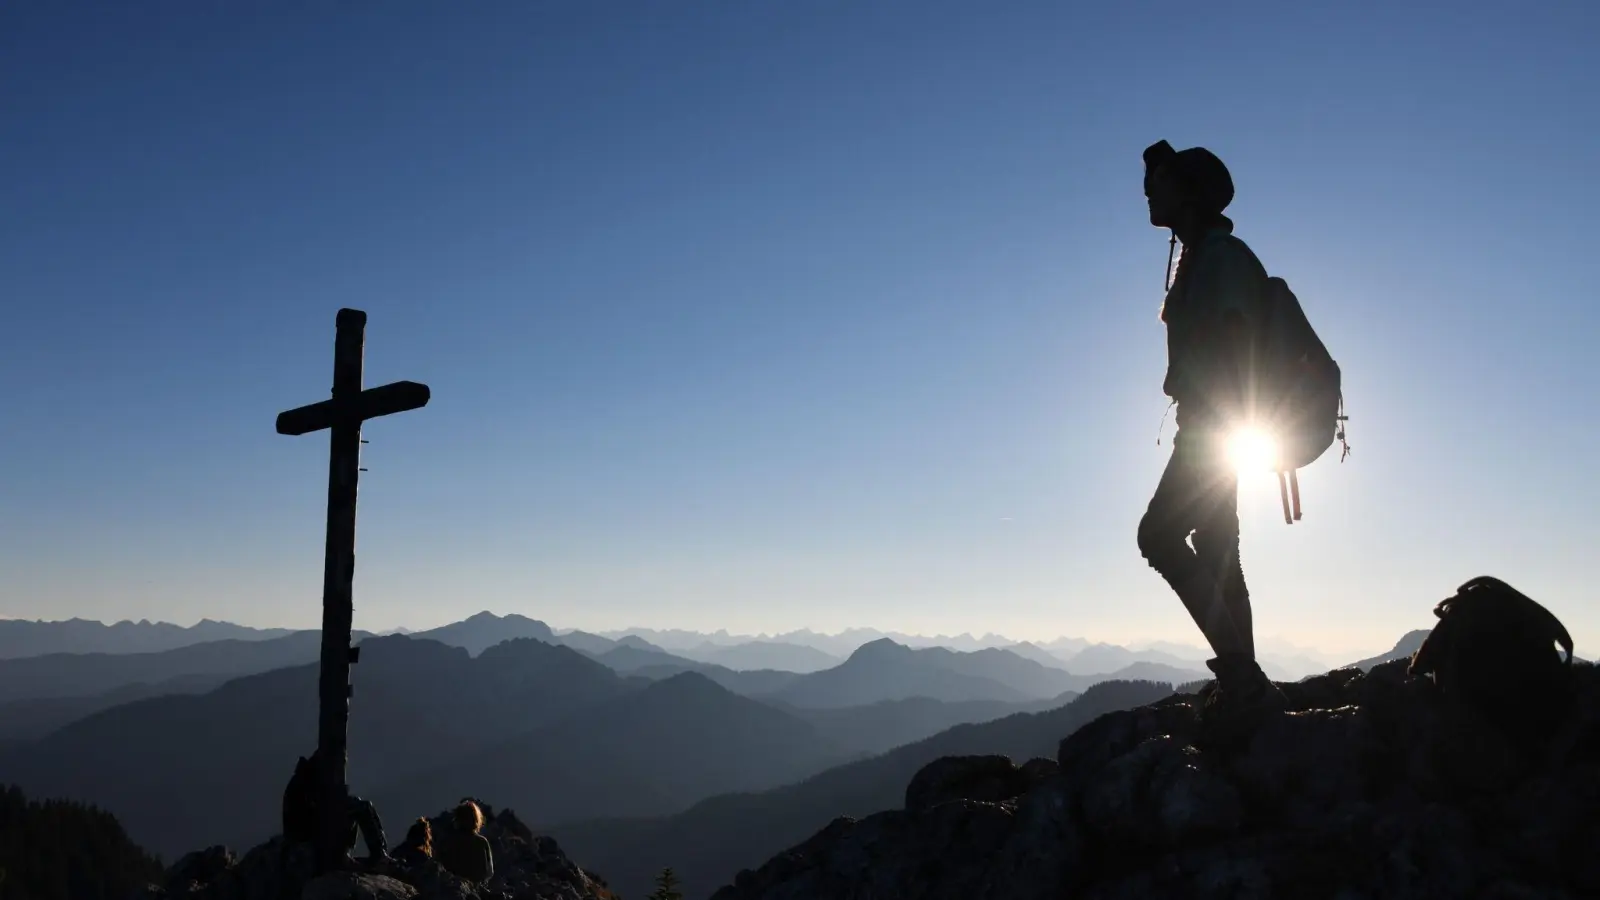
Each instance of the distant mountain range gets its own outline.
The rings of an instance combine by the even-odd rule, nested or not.
[[[676,649],[677,655],[699,662],[718,665],[738,671],[775,670],[805,674],[833,667],[841,662],[842,658],[806,645],[776,641],[757,640],[733,645],[717,645],[707,642],[694,647]]]
[[[1206,672],[1151,663],[1135,663],[1116,672],[1097,676],[1076,675],[1021,656],[1009,649],[990,648],[962,653],[941,647],[909,648],[885,638],[863,645],[838,667],[798,677],[769,698],[799,708],[834,709],[922,697],[954,704],[986,701],[1019,704],[1080,692],[1103,680],[1158,680],[1174,683],[1206,677]]]
[[[846,761],[924,738],[950,726],[1068,702],[1072,695],[1015,704],[988,698],[952,704],[924,697],[891,700],[861,709],[814,710],[740,696],[699,671],[680,671],[655,679],[623,674],[572,648],[524,637],[492,646],[477,655],[418,636],[367,637],[354,676],[350,742],[352,788],[376,800],[391,822],[442,807],[469,793],[495,797],[543,821],[671,814],[711,795],[776,787]],[[0,771],[34,795],[76,798],[113,811],[140,843],[167,856],[211,840],[244,847],[273,833],[278,797],[297,756],[311,751],[316,735],[316,664],[309,663],[236,678],[202,694],[142,698],[91,713],[39,739],[0,747]],[[871,650],[923,672],[923,658],[960,666],[989,656],[885,646]],[[880,666],[855,673],[904,683],[904,676]],[[991,680],[984,690],[1006,693],[1012,690]],[[212,799],[222,795],[237,797],[222,809]],[[844,689],[857,697],[872,694],[860,686]],[[623,645],[617,651],[652,653]]]
[[[110,625],[95,621],[75,618],[61,621],[39,621],[15,619],[0,619],[0,659],[12,659],[59,653],[143,653],[164,651],[201,643],[225,640],[264,640],[292,634],[293,629],[258,629],[205,619],[192,626],[184,627],[165,622],[121,621]]]
[[[558,644],[550,627],[543,622],[515,614],[500,616],[484,611],[457,622],[436,628],[412,633],[411,637],[434,640],[447,645],[463,648],[475,656],[494,645],[509,640],[529,638],[549,644]]]
[[[0,660],[0,703],[17,700],[92,696],[138,684],[152,684],[192,675],[230,676],[253,673],[316,661],[320,651],[320,633],[311,631],[258,640],[225,639],[160,651],[131,653],[56,653]]]
[[[672,652],[692,651],[704,644],[722,647],[753,643],[774,643],[809,647],[836,659],[844,659],[865,643],[887,638],[902,645],[916,648],[938,646],[964,651],[1006,646],[1016,642],[1002,636],[991,634],[975,637],[969,634],[928,636],[882,631],[870,628],[847,629],[836,634],[827,634],[804,629],[770,635],[731,635],[725,630],[707,633],[675,629],[630,628],[601,633],[606,637],[617,638],[627,635],[636,635]],[[1070,642],[1077,639],[1061,639]]]
[[[1126,647],[1067,639],[1040,644],[963,636],[965,649],[875,636],[839,653],[797,641],[809,632],[738,641],[689,632],[625,633],[558,632],[536,618],[486,613],[408,636],[357,634],[363,656],[355,668],[350,739],[352,789],[376,801],[395,837],[409,817],[443,808],[467,793],[488,797],[553,830],[572,851],[632,895],[647,892],[644,880],[667,864],[707,891],[843,814],[892,807],[912,772],[939,754],[970,751],[1050,756],[1055,741],[1097,709],[1143,704],[1176,684],[1207,680],[1203,652],[1173,644]],[[32,795],[80,800],[114,812],[135,840],[166,856],[218,842],[247,847],[277,830],[280,793],[297,757],[315,746],[318,632],[258,631],[215,622],[184,629],[155,622],[106,626],[76,620],[0,631],[0,648],[26,632],[36,645],[120,648],[20,654],[0,659],[0,772]],[[1426,633],[1418,631],[1361,667],[1410,654]],[[840,649],[871,631],[859,629],[826,646]],[[134,652],[162,641],[188,643]]]
[[[1026,642],[962,651],[939,646],[913,646],[882,637],[863,643],[838,660],[817,648],[771,639],[719,645],[726,633],[709,636],[693,632],[652,632],[678,644],[697,638],[691,647],[673,652],[635,632],[610,636],[579,631],[557,632],[536,618],[480,612],[462,621],[411,635],[478,653],[506,640],[527,639],[568,646],[622,674],[655,680],[695,671],[735,694],[798,709],[846,708],[921,697],[953,704],[989,702],[1020,708],[1107,680],[1152,680],[1180,683],[1208,678],[1201,651],[1176,645],[1152,645],[1138,650],[1065,638],[1043,645]],[[316,661],[319,632],[258,630],[209,621],[186,629],[164,623],[23,622],[0,620],[0,647],[24,634],[41,646],[86,646],[137,647],[222,633],[247,635],[141,652],[53,652],[0,660],[0,742],[36,739],[63,725],[117,704],[165,695],[203,693],[233,678]],[[1264,660],[1264,667],[1278,680],[1293,680],[1293,675]],[[847,643],[875,631],[859,629],[835,637]],[[793,632],[784,637],[817,637],[809,632]],[[1000,640],[989,634],[966,643]]]
[[[797,780],[859,755],[827,736],[822,728],[779,709],[734,694],[697,672],[683,672],[477,751],[454,756],[445,764],[383,785],[370,794],[381,809],[421,811],[446,808],[465,795],[501,798],[498,802],[553,823],[593,817],[595,808],[631,816],[677,813],[698,800],[721,793],[764,789]]]
[[[1193,669],[1210,654],[1198,646],[1153,641],[1127,648],[1068,636],[1044,642],[1018,642],[997,634],[922,636],[861,627],[829,635],[804,629],[772,635],[733,635],[724,630],[705,632],[636,628],[600,633],[553,629],[544,622],[517,614],[499,615],[482,612],[455,623],[415,633],[401,627],[374,633],[420,635],[477,653],[500,641],[524,636],[565,645],[596,655],[621,644],[660,651],[687,660],[739,671],[773,670],[807,674],[833,667],[866,644],[885,639],[916,650],[941,646],[961,653],[1003,648],[1044,665],[1083,675],[1106,675],[1135,662],[1149,662]],[[77,619],[58,622],[0,620],[0,659],[56,653],[118,653],[153,652],[223,639],[264,640],[293,633],[286,629],[256,629],[208,619],[188,628],[161,622],[121,622],[111,625]],[[1264,639],[1259,653],[1264,668],[1275,678],[1291,680],[1333,668],[1336,661]]]
[[[0,747],[18,742],[40,738],[68,724],[103,710],[131,702],[162,696],[204,693],[221,685],[230,676],[206,674],[189,674],[151,683],[137,682],[99,693],[82,696],[18,699],[0,703]]]
[[[110,708],[68,725],[39,740],[0,750],[0,771],[33,795],[83,799],[114,812],[138,842],[166,856],[221,840],[233,846],[250,846],[277,830],[280,794],[297,758],[315,748],[317,665],[307,664],[239,678],[203,695],[156,697]],[[524,638],[496,645],[476,657],[434,641],[395,636],[368,639],[352,676],[354,687],[350,724],[351,786],[366,791],[446,764],[586,709],[643,689],[650,682],[626,678],[569,648]]]

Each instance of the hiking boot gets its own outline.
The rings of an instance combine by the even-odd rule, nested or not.
[[[1223,654],[1205,664],[1217,675],[1212,689],[1204,694],[1199,715],[1202,729],[1211,743],[1228,744],[1247,736],[1272,714],[1289,711],[1290,705],[1285,695],[1265,674],[1254,660],[1243,654]]]

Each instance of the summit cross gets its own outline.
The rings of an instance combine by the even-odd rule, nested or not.
[[[362,424],[369,419],[420,408],[429,403],[430,389],[424,384],[402,381],[362,390],[365,312],[345,307],[337,312],[332,398],[280,413],[275,421],[278,434],[301,435],[322,430],[330,430],[330,448],[320,664],[317,786],[318,810],[317,871],[326,872],[337,866],[346,853],[351,824],[348,817],[347,752],[351,665],[359,660],[359,648],[352,647],[355,522]]]

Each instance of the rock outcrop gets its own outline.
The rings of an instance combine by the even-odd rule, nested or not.
[[[1005,757],[946,757],[925,767],[907,788],[905,808],[856,819],[843,818],[714,894],[713,900],[864,900],[894,897],[922,900],[1176,898],[1571,898],[1600,896],[1600,670],[1582,664],[1572,669],[1577,692],[1561,732],[1552,736],[1506,735],[1441,697],[1431,680],[1411,678],[1404,659],[1361,670],[1351,667],[1283,687],[1295,710],[1272,718],[1241,742],[1225,748],[1208,745],[1198,725],[1196,696],[1180,693],[1151,706],[1104,715],[1061,742],[1057,758],[1017,766]]]
[[[536,835],[509,810],[496,814],[481,802],[487,818],[483,831],[494,853],[495,874],[487,883],[474,884],[458,879],[430,860],[414,866],[395,861],[369,864],[359,860],[353,870],[309,878],[295,874],[308,864],[302,847],[285,857],[281,840],[277,837],[237,858],[225,847],[217,846],[185,855],[167,871],[164,885],[149,885],[134,900],[284,900],[489,900],[616,900],[604,881],[574,864],[549,836]],[[429,820],[437,832],[448,827],[448,812]]]

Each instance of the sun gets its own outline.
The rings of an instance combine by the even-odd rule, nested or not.
[[[1228,459],[1239,475],[1247,475],[1274,470],[1277,462],[1277,447],[1276,442],[1271,435],[1258,429],[1245,428],[1234,431],[1228,438],[1227,447]]]

